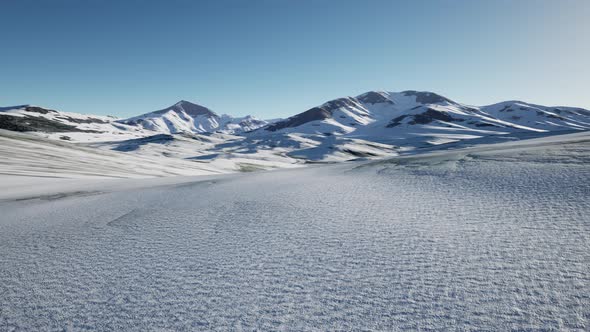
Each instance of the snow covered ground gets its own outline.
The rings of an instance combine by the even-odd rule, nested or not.
[[[292,158],[275,155],[272,151],[262,151],[254,156],[230,151],[226,157],[213,160],[200,160],[196,157],[203,153],[197,150],[211,144],[188,138],[168,136],[144,138],[128,141],[126,145],[117,144],[115,149],[111,150],[112,142],[105,149],[97,148],[101,143],[83,144],[73,144],[68,142],[48,140],[26,133],[13,132],[0,129],[0,189],[3,183],[15,182],[9,178],[19,175],[19,179],[29,176],[47,178],[142,178],[187,175],[207,175],[266,169],[299,167],[302,162]]]
[[[40,178],[5,176],[0,188],[0,331],[63,330],[305,330],[589,330],[590,321],[590,133],[581,133],[380,160],[254,173],[165,178],[98,181],[94,179],[45,179],[42,193],[22,185]]]

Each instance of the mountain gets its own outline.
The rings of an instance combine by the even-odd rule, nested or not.
[[[509,101],[486,106],[474,106],[462,104],[432,92],[409,91],[397,92],[370,91],[355,97],[347,97],[335,99],[284,120],[270,124],[254,132],[255,135],[265,135],[269,133],[291,133],[373,138],[380,140],[402,139],[411,141],[420,140],[433,144],[445,143],[456,140],[517,132],[542,132],[572,130],[590,130],[590,112],[581,108],[563,107],[548,107],[517,101]]]
[[[186,132],[197,133],[202,133],[218,131],[228,133],[238,133],[253,130],[262,127],[269,122],[257,119],[253,116],[239,117],[234,117],[225,114],[220,116],[206,107],[183,100],[182,100],[167,108],[161,110],[122,120],[118,120],[119,123],[139,127],[143,129],[170,134]]]
[[[57,139],[79,141],[91,141],[122,140],[135,138],[153,134],[135,127],[116,122],[117,118],[110,116],[88,115],[78,113],[64,112],[36,106],[28,105],[17,105],[19,106],[6,107],[0,108],[0,129],[21,132],[28,132],[51,139]]]
[[[549,107],[518,101],[508,101],[485,106],[466,105],[432,92],[410,91],[394,92],[370,91],[357,96],[334,99],[289,118],[265,121],[249,116],[243,117],[221,116],[206,107],[186,101],[181,101],[167,108],[127,119],[64,112],[28,105],[0,108],[0,129],[32,133],[51,140],[64,140],[88,147],[145,157],[151,157],[188,160],[197,163],[206,163],[218,170],[230,171],[292,167],[311,162],[335,162],[365,158],[379,158],[420,151],[528,138],[590,129],[590,111],[572,107]]]
[[[111,119],[107,117],[89,116],[79,114],[59,112],[55,110],[28,105],[21,105],[17,106],[0,108],[0,128],[14,131],[25,132],[33,131],[52,132],[91,132],[96,131],[101,127],[110,123]]]
[[[206,107],[183,100],[170,107],[127,119],[120,119],[110,116],[87,115],[78,113],[65,112],[29,105],[21,105],[0,108],[0,129],[24,132],[31,132],[52,139],[72,140],[78,142],[117,141],[132,139],[161,134],[222,132],[228,134],[247,132],[267,125],[270,121],[260,120],[252,116],[236,117],[224,114],[220,116]]]

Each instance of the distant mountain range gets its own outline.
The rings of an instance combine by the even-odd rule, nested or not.
[[[573,107],[549,107],[518,101],[508,101],[486,106],[475,106],[463,104],[432,92],[409,91],[397,92],[371,91],[355,97],[345,97],[332,100],[286,119],[264,120],[251,116],[239,117],[218,114],[206,107],[183,100],[167,108],[126,119],[64,112],[28,105],[0,108],[0,129],[31,133],[46,138],[90,145],[99,148],[138,154],[154,154],[209,163],[224,160],[246,160],[271,167],[277,163],[290,164],[315,161],[339,161],[365,157],[381,157],[415,149],[432,148],[450,143],[474,141],[485,139],[517,139],[524,134],[549,135],[563,132],[590,129],[590,111]]]
[[[253,116],[235,117],[225,114],[219,115],[208,108],[188,101],[182,100],[167,108],[126,119],[117,119],[113,117],[68,113],[27,105],[0,108],[0,115],[4,121],[0,122],[0,129],[21,131],[68,132],[95,130],[100,131],[101,127],[84,126],[92,124],[109,124],[118,130],[129,131],[142,130],[166,134],[219,132],[236,134],[255,131],[259,134],[266,132],[291,132],[311,134],[328,134],[347,135],[352,133],[371,136],[395,134],[426,125],[439,126],[480,133],[482,129],[498,131],[532,131],[537,132],[561,130],[583,130],[590,129],[590,111],[581,108],[567,107],[549,107],[518,101],[508,101],[486,106],[472,106],[458,103],[432,92],[405,91],[397,93],[393,92],[371,91],[355,97],[347,97],[335,99],[288,118],[270,121],[258,119]],[[44,120],[30,120],[33,118],[43,118]],[[17,117],[10,120],[6,116]]]

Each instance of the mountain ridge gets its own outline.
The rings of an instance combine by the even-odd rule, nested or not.
[[[49,139],[89,145],[97,148],[133,154],[185,159],[195,162],[212,163],[225,170],[251,169],[253,164],[263,168],[282,167],[312,162],[333,162],[365,158],[381,158],[420,149],[443,148],[451,143],[514,140],[537,135],[552,135],[568,131],[590,130],[590,111],[581,108],[558,106],[545,106],[512,100],[483,106],[466,105],[432,92],[407,90],[402,92],[369,91],[359,95],[336,98],[285,119],[260,120],[252,116],[236,117],[224,114],[219,115],[207,107],[183,100],[166,108],[125,119],[63,112],[29,105],[0,109],[0,129],[28,132]]]
[[[509,131],[520,130],[540,131],[567,130],[590,130],[590,111],[581,108],[558,106],[545,106],[518,101],[508,101],[482,106],[477,106],[462,104],[432,92],[408,90],[400,92],[370,91],[354,97],[337,98],[281,121],[263,127],[255,132],[265,131],[270,132],[282,131],[299,132],[310,134],[329,133],[339,135],[344,135],[356,132],[358,127],[373,128],[394,128],[399,126],[406,129],[410,126],[431,124],[444,126],[461,124],[464,130],[477,130],[477,128],[488,127],[502,128]],[[380,134],[387,135],[382,129]]]
[[[182,100],[169,107],[156,111],[125,119],[118,120],[118,122],[130,125],[138,126],[144,129],[171,134],[185,132],[201,133],[217,131],[221,131],[229,133],[235,133],[252,130],[268,124],[265,120],[261,120],[249,115],[242,117],[236,117],[225,114],[219,115],[210,109],[206,107],[184,100]]]

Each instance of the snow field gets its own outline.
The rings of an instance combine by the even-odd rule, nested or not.
[[[516,143],[461,152],[455,151],[400,161],[399,157],[384,162],[356,163],[204,178],[190,177],[181,182],[138,188],[122,186],[90,195],[84,193],[0,202],[0,330],[241,330],[484,330],[588,330],[590,322],[590,165],[590,146],[585,135],[574,135],[563,141],[553,138],[523,149]],[[90,190],[81,179],[80,189]]]

